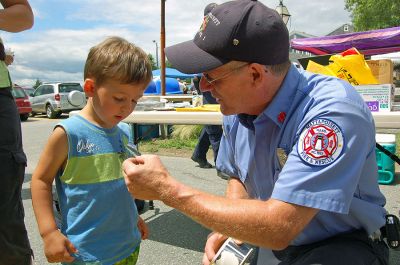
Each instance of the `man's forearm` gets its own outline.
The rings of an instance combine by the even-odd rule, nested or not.
[[[166,204],[179,210],[193,219],[212,230],[233,237],[237,239],[257,245],[273,249],[280,249],[285,248],[296,235],[301,231],[311,218],[306,222],[300,221],[296,218],[291,219],[287,217],[287,212],[281,210],[282,205],[287,203],[276,201],[264,201],[244,199],[234,199],[226,198],[205,193],[184,185],[176,181],[170,189],[169,196],[161,198]]]
[[[231,237],[260,246],[276,249],[284,248],[299,234],[315,215],[318,210],[288,203],[274,199],[270,199],[266,201],[243,199],[246,195],[244,186],[236,179],[229,182],[227,193],[228,198],[205,193],[187,186],[173,178],[162,164],[158,156],[150,155],[144,155],[139,157],[125,160],[123,164],[123,171],[128,191],[138,198],[150,200],[160,200],[185,214],[191,218],[212,230]]]

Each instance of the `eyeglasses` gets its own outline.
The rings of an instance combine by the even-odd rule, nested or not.
[[[214,79],[210,77],[207,73],[203,73],[202,76],[207,82],[210,86],[211,85],[215,84],[215,82],[223,79],[229,76],[234,72],[244,67],[245,66],[249,65],[251,63],[246,63],[234,68],[230,71],[221,76],[222,77],[214,78]]]

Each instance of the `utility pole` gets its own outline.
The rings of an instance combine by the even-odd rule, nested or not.
[[[165,73],[166,75],[165,66],[165,51],[164,53],[165,45],[165,4],[166,0],[161,0],[161,95],[165,96],[166,92],[166,86]]]
[[[156,65],[158,69],[159,67],[158,52],[158,44],[156,40],[153,40],[153,43],[155,43],[156,49],[156,54],[155,52],[156,58]]]

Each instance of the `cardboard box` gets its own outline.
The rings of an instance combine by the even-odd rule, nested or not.
[[[384,59],[380,60],[368,60],[366,61],[371,70],[372,73],[377,80],[378,80],[379,84],[392,84],[393,82],[393,62],[389,59]]]
[[[356,90],[362,97],[372,112],[389,112],[392,110],[394,95],[394,88],[393,84],[380,84],[378,85],[364,85],[354,86]]]

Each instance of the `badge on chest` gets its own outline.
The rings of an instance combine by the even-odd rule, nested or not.
[[[288,158],[288,156],[286,152],[283,148],[277,148],[276,150],[276,154],[281,168],[283,168],[283,167],[285,164]]]
[[[318,166],[324,166],[330,164],[339,158],[342,153],[344,145],[344,137],[341,128],[335,123],[326,119],[315,119],[306,125],[301,134],[298,143],[298,153],[303,161],[311,165]]]

